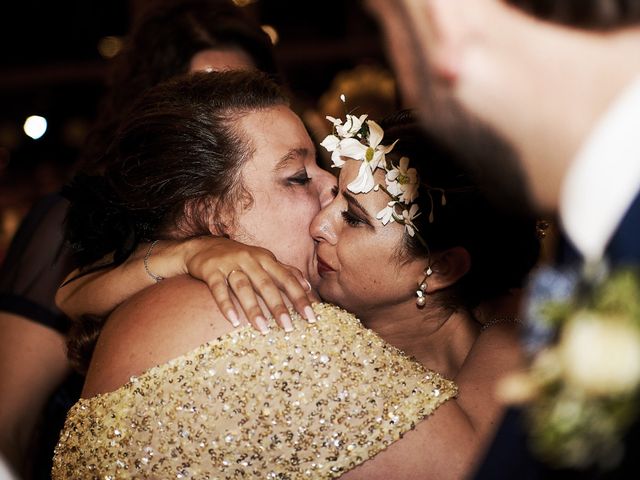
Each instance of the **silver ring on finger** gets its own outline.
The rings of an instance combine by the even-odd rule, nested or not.
[[[229,280],[230,276],[234,273],[243,273],[239,270],[233,269],[227,274],[225,279],[227,284],[229,284]]]

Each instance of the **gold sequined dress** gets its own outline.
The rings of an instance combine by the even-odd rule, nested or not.
[[[150,369],[117,390],[79,401],[70,411],[56,449],[52,474],[54,479],[96,479],[153,478],[224,479],[246,478],[283,479],[333,478],[374,456],[457,393],[454,384],[415,362],[362,326],[355,317],[333,306],[322,304],[315,307],[319,319],[314,325],[295,318],[296,330],[289,334],[275,327],[265,336],[248,327],[234,331],[173,360]]]

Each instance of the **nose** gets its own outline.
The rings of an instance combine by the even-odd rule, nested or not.
[[[314,240],[320,242],[324,241],[332,245],[335,245],[337,241],[336,229],[334,228],[332,207],[331,202],[322,208],[315,216],[310,225],[310,234]]]
[[[317,169],[319,170],[314,180],[316,180],[316,187],[318,191],[318,195],[320,203],[321,208],[325,208],[326,206],[330,204],[333,199],[333,195],[332,191],[334,187],[337,183],[335,176],[323,169]]]

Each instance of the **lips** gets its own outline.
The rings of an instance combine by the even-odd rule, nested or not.
[[[321,277],[324,274],[335,271],[329,264],[324,261],[321,257],[317,256],[317,267],[318,273]]]

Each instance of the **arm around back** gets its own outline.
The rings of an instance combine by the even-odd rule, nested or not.
[[[215,339],[234,329],[218,309],[205,283],[187,276],[180,276],[167,279],[136,294],[117,308],[109,317],[101,333],[92,358],[82,396],[87,397],[114,390],[126,383],[132,375],[138,375],[148,369],[184,354],[207,342]]]

